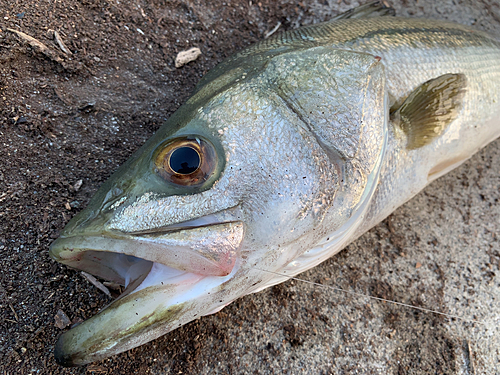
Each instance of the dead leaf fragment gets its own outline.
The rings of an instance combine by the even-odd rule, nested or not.
[[[55,322],[54,324],[57,328],[62,329],[63,329],[71,324],[71,322],[67,315],[60,309],[59,309],[54,317]]]
[[[109,297],[111,297],[111,294],[106,286],[105,286],[92,275],[86,272],[82,271],[81,273],[84,278],[107,295]]]
[[[201,50],[197,47],[193,47],[188,50],[179,52],[175,60],[175,68],[179,68],[188,63],[197,59],[201,54]]]
[[[83,183],[83,180],[81,179],[77,181],[76,181],[74,185],[73,186],[74,190],[77,191],[79,190]]]
[[[91,366],[87,367],[87,372],[98,374],[106,374],[108,373],[108,369],[102,366],[94,365],[89,365]]]

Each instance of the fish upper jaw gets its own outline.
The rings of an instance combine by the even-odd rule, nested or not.
[[[123,273],[123,266],[103,263],[115,263],[124,256],[132,257],[155,263],[159,263],[181,271],[185,271],[204,276],[228,276],[235,265],[244,236],[244,224],[240,222],[225,222],[198,227],[174,227],[155,232],[127,233],[118,232],[81,234],[69,237],[60,237],[51,245],[50,254],[56,261],[66,264],[74,268],[81,269],[104,278],[123,283],[126,277]]]

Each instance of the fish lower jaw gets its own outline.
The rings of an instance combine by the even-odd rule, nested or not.
[[[66,252],[61,250],[60,244],[55,243],[51,250],[52,257],[70,266],[90,273],[103,279],[113,281],[125,287],[124,291],[114,300],[91,318],[73,327],[59,337],[54,354],[57,362],[64,366],[78,366],[116,354],[151,340],[151,337],[159,336],[178,326],[177,322],[181,317],[188,302],[191,293],[196,290],[196,286],[205,276],[173,268],[166,265],[132,256],[114,252],[68,248]]]
[[[143,344],[155,338],[160,336],[186,322],[186,312],[190,310],[190,299],[196,290],[196,285],[206,277],[188,272],[176,270],[170,267],[157,263],[141,260],[135,260],[136,269],[131,268],[131,275],[139,270],[143,271],[149,268],[148,272],[132,280],[120,296],[96,315],[80,324],[73,327],[59,337],[54,350],[55,359],[62,366],[79,366],[111,356]]]

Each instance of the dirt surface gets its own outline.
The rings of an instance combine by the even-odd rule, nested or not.
[[[208,4],[198,0],[108,0],[0,0],[0,241],[1,263],[0,308],[0,374],[121,374],[270,373],[499,374],[499,362],[500,260],[500,140],[491,144],[463,166],[438,181],[342,253],[300,277],[363,293],[441,310],[488,323],[474,324],[343,294],[293,281],[241,299],[215,315],[200,319],[146,345],[101,362],[74,369],[63,369],[53,361],[53,345],[65,326],[89,318],[111,300],[78,273],[54,262],[48,257],[48,247],[71,217],[85,206],[100,184],[184,102],[202,75],[230,54],[264,37],[280,22],[280,31],[319,22],[359,4],[355,1],[213,1]],[[500,7],[496,0],[412,1],[386,1],[397,9],[398,15],[454,20],[500,36]],[[203,53],[197,60],[177,70],[173,63],[178,52],[197,46]],[[49,49],[37,46],[9,29],[26,33]],[[55,31],[70,52],[66,54],[54,40]]]

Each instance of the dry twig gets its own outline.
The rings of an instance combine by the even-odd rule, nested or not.
[[[11,305],[13,304],[8,303],[10,304],[8,304],[14,315],[17,322],[17,323],[19,322],[19,318],[13,306]]]
[[[264,39],[266,39],[270,37],[272,35],[278,30],[281,25],[281,22],[278,22],[277,25],[264,36]]]
[[[13,29],[7,28],[7,30],[18,35],[21,39],[29,44],[35,51],[40,52],[52,60],[61,64],[65,61],[59,56],[58,56],[56,52],[52,50],[44,44],[36,39],[22,32]]]
[[[68,55],[72,55],[72,52],[67,48],[62,39],[60,35],[57,31],[54,31],[54,38],[56,42],[60,48],[64,53]]]

